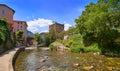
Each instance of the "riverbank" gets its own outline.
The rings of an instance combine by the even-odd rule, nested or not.
[[[12,60],[13,57],[19,48],[15,48],[15,49],[10,50],[0,55],[0,71],[13,71]]]

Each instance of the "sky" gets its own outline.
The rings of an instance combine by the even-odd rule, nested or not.
[[[80,16],[82,12],[83,11],[85,10],[85,6],[91,2],[97,3],[96,2],[98,1],[96,0],[0,0],[0,4],[5,4],[9,6],[10,7],[15,10],[14,19],[15,20],[22,20],[27,22],[28,26],[28,30],[34,33],[47,32],[48,32],[49,28],[48,26],[54,23],[51,23],[54,21],[65,25],[65,30],[66,30],[70,27],[75,25],[75,24],[74,20]]]

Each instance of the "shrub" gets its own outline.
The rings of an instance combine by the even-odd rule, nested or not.
[[[87,47],[85,47],[85,52],[101,52],[100,48],[99,48],[98,44],[92,44],[91,46]]]
[[[52,44],[51,43],[49,47],[51,51],[56,50],[57,50],[57,47]]]
[[[80,52],[84,52],[85,50],[84,46],[80,45],[80,43],[78,42],[74,42],[71,44],[70,51],[72,52],[76,52],[74,53]]]

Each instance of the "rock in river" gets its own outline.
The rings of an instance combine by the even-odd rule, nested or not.
[[[79,67],[81,65],[78,63],[73,64],[74,67]]]
[[[44,56],[45,59],[48,59],[48,56]]]
[[[47,60],[43,59],[40,59],[39,63],[40,62],[45,62]]]
[[[92,69],[94,67],[92,66],[86,66],[84,67],[83,68],[83,69],[88,71]]]
[[[108,70],[111,71],[113,70],[113,67],[107,67]]]

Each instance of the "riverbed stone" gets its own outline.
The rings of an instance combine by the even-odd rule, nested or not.
[[[93,68],[95,67],[92,66],[87,66],[83,67],[83,69],[88,71],[92,69]]]
[[[76,57],[76,59],[79,59],[79,57]]]
[[[40,62],[45,62],[47,60],[43,59],[40,59]]]
[[[108,70],[111,71],[113,70],[113,67],[107,67]]]
[[[78,63],[73,64],[74,67],[79,67],[81,65]]]
[[[48,56],[44,56],[45,59],[48,59]]]

